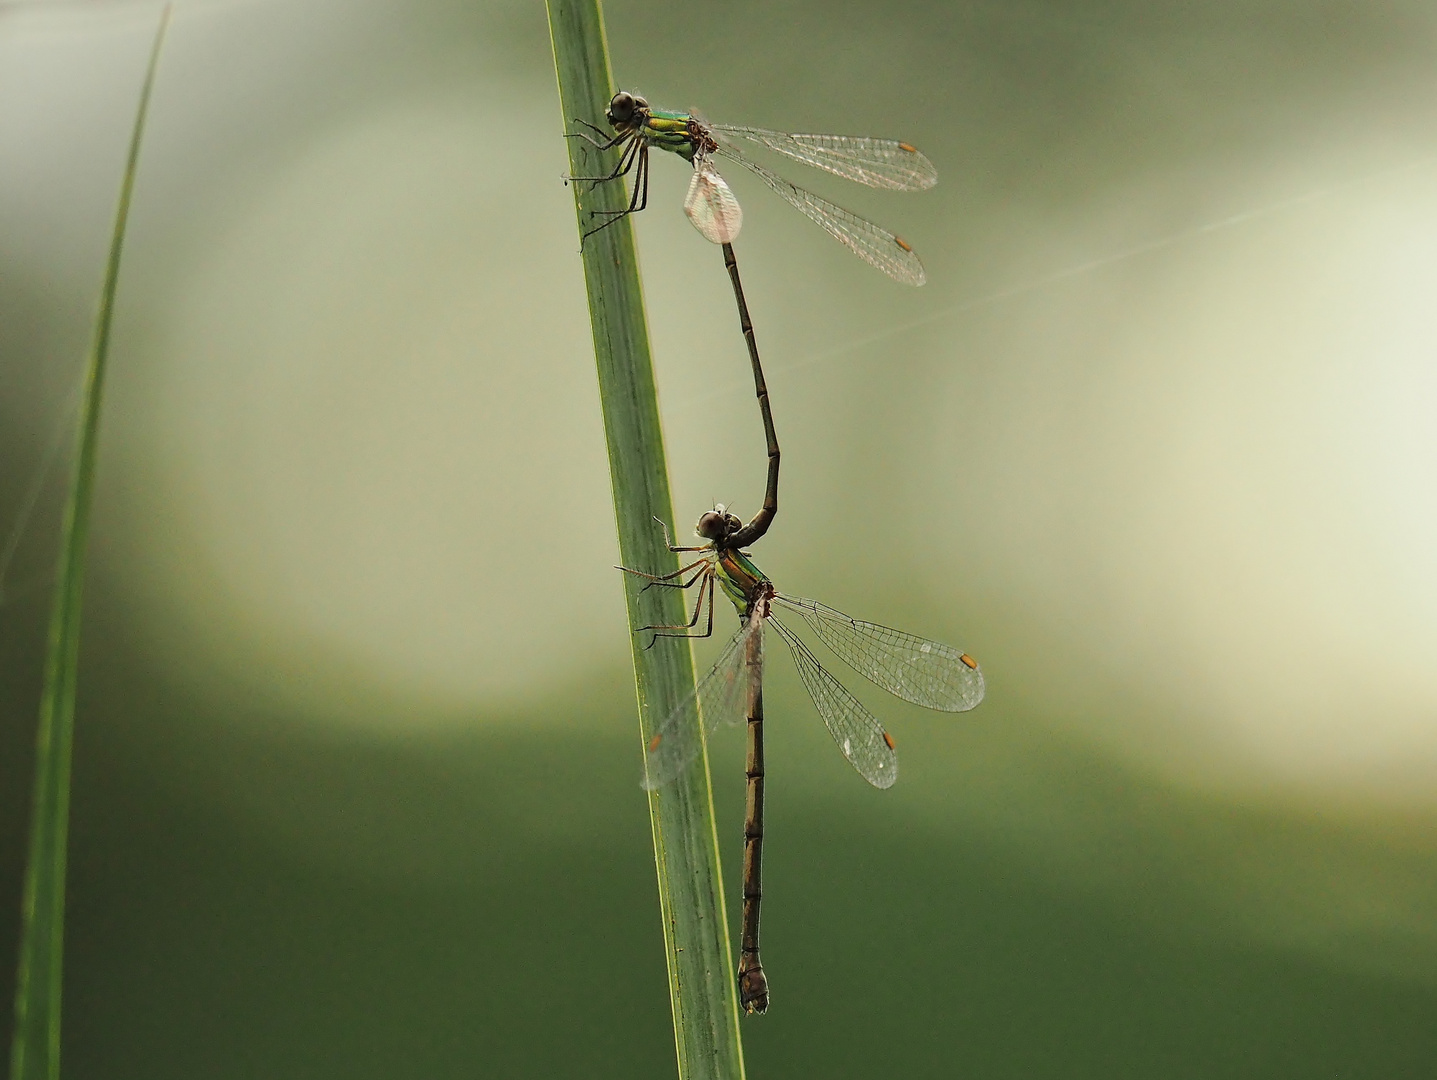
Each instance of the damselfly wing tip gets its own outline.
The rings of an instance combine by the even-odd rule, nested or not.
[[[921,263],[911,245],[902,238],[894,235],[892,241],[902,253],[891,259],[873,262],[900,283],[908,284],[918,287],[926,283],[926,274]]]
[[[912,155],[914,159],[907,163],[911,171],[908,181],[904,186],[909,189],[925,190],[935,185],[938,179],[936,169],[928,159],[914,146],[905,142],[900,142],[896,144],[900,150]]]
[[[655,733],[648,742],[646,748],[646,755],[645,774],[641,782],[641,787],[647,791],[655,791],[664,785],[669,778],[663,775],[661,769],[662,761],[655,756],[663,738],[662,733]]]

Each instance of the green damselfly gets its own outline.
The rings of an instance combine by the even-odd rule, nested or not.
[[[728,245],[738,234],[743,221],[740,205],[713,162],[715,156],[737,163],[757,175],[769,187],[863,259],[900,282],[917,286],[926,280],[923,266],[910,245],[898,236],[786,180],[744,155],[740,142],[760,146],[788,158],[871,187],[893,190],[923,190],[937,183],[937,173],[930,161],[910,144],[894,140],[823,134],[791,134],[763,129],[710,123],[695,115],[651,107],[643,97],[622,90],[613,96],[605,114],[614,134],[576,119],[601,137],[602,142],[582,133],[570,134],[604,150],[621,147],[620,161],[607,176],[569,178],[576,181],[611,182],[636,169],[632,195],[625,210],[594,212],[609,219],[586,233],[586,237],[647,206],[649,149],[655,147],[675,153],[695,167],[683,208],[693,224],[711,242]]]
[[[738,977],[740,1001],[746,1013],[763,1013],[768,1007],[769,991],[759,954],[764,778],[762,673],[764,630],[770,625],[789,649],[808,694],[846,760],[873,786],[887,789],[898,779],[895,743],[876,718],[826,670],[800,637],[780,620],[779,613],[797,615],[821,641],[853,669],[896,697],[931,709],[957,713],[975,708],[984,696],[984,679],[977,660],[951,647],[878,624],[858,620],[818,602],[781,593],[742,549],[764,535],[772,518],[768,504],[776,505],[776,471],[773,467],[765,507],[746,525],[721,505],[699,517],[695,532],[709,543],[694,547],[668,545],[675,552],[699,553],[699,558],[670,574],[653,575],[623,568],[655,585],[698,590],[692,617],[686,625],[640,627],[658,637],[706,637],[712,635],[716,589],[721,589],[739,611],[742,625],[691,695],[655,728],[646,746],[644,787],[653,790],[673,781],[696,759],[708,734],[723,723],[747,722],[748,738],[742,928]],[[706,607],[708,621],[701,631],[697,626]]]

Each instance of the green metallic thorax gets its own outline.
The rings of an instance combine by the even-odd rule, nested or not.
[[[650,108],[644,125],[639,130],[640,136],[649,144],[675,153],[692,163],[697,148],[690,131],[690,115]]]
[[[718,581],[725,594],[733,603],[741,616],[748,614],[750,604],[757,598],[761,586],[769,580],[745,554],[735,549],[724,548],[718,551],[716,561]]]

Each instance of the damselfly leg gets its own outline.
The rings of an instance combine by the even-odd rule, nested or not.
[[[597,134],[603,142],[596,140],[587,134],[580,132],[565,133],[565,138],[580,138],[600,150],[607,150],[619,144],[631,136],[632,132],[622,132],[613,135],[598,126],[578,118],[573,118],[573,122],[584,126]]]
[[[605,143],[599,143],[583,133],[569,133],[568,137],[582,138],[591,145],[602,151],[627,143],[618,163],[610,174],[599,176],[569,176],[569,180],[575,182],[590,182],[594,187],[617,180],[637,168],[632,194],[627,207],[620,210],[591,210],[590,215],[596,217],[602,216],[609,219],[581,234],[581,242],[627,216],[647,209],[649,161],[647,142],[629,132],[622,132]]]
[[[640,591],[645,591],[649,588],[657,586],[687,589],[697,580],[707,572],[707,567],[711,560],[706,557],[695,561],[673,572],[663,575],[652,575],[644,572],[622,567],[617,568],[641,578],[647,579],[647,583]],[[703,566],[689,582],[680,584],[672,580],[699,566]]]

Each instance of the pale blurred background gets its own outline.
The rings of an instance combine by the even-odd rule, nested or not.
[[[608,4],[608,40],[620,85],[728,123],[902,137],[926,150],[942,180],[921,196],[872,193],[793,167],[786,173],[909,237],[927,264],[929,285],[906,290],[859,262],[748,176],[731,177],[747,218],[737,246],[785,453],[782,515],[754,556],[783,589],[962,646],[984,662],[989,697],[974,714],[937,717],[853,685],[894,731],[905,766],[892,792],[869,790],[836,755],[784,657],[774,654],[765,942],[774,1010],[743,1027],[751,1075],[1062,1077],[1429,1076],[1437,1042],[1437,8],[1410,2],[809,3]],[[179,2],[156,85],[123,270],[104,423],[78,725],[64,1038],[70,1078],[671,1075],[673,1055],[607,468],[545,13],[541,3],[193,2]],[[16,541],[0,582],[4,909],[17,911],[39,668],[75,393],[156,6],[59,3],[0,6],[0,538]],[[762,435],[722,261],[680,213],[687,167],[663,157],[637,228],[679,522],[722,500],[747,516],[763,492]],[[731,902],[739,863],[742,737],[723,736],[712,752]],[[13,971],[14,915],[0,958]]]

